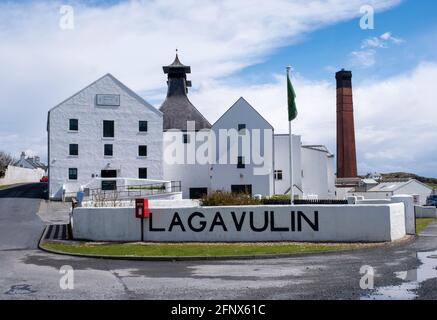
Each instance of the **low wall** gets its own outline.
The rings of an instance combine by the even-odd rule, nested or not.
[[[45,174],[44,170],[40,169],[31,169],[18,167],[9,165],[7,169],[4,177],[0,179],[0,185],[8,185],[13,184],[26,183],[39,182],[44,175]]]
[[[416,206],[415,207],[416,218],[437,218],[437,208],[435,207]]]
[[[144,241],[181,242],[240,242],[279,241],[336,242],[376,242],[397,240],[405,236],[405,222],[404,205],[400,203],[383,205],[343,205],[335,206],[329,205],[305,206],[249,206],[227,207],[171,208],[151,208],[151,216],[144,220]],[[141,221],[135,218],[134,208],[76,208],[73,212],[73,235],[76,239],[100,241],[141,241]]]

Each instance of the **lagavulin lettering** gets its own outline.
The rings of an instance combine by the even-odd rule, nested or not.
[[[181,215],[177,212],[174,213],[168,226],[158,226],[154,224],[152,211],[149,217],[149,232],[165,232],[180,231],[185,232],[189,230],[196,233],[203,232],[215,232],[213,231],[227,232],[230,230],[240,232],[248,229],[253,232],[259,233],[267,231],[272,232],[302,232],[304,227],[318,233],[319,229],[319,214],[316,210],[312,214],[307,214],[301,211],[293,211],[289,212],[289,223],[282,225],[277,224],[277,216],[274,211],[266,211],[257,214],[252,211],[247,212],[243,211],[239,213],[232,211],[230,213],[231,219],[226,223],[221,212],[216,212],[212,219],[207,219],[204,213],[200,212],[194,212],[188,215]],[[259,215],[259,219],[255,218]]]

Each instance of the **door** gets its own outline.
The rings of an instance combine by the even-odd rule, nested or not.
[[[234,193],[244,193],[250,195],[252,195],[252,185],[231,185],[231,191]]]
[[[190,195],[190,199],[200,199],[206,195],[207,195],[208,191],[208,189],[206,188],[191,188],[189,189]]]
[[[105,180],[101,182],[101,188],[103,191],[107,191],[116,190],[117,188],[116,180]],[[116,178],[117,176],[117,171],[115,170],[101,170],[101,178]]]

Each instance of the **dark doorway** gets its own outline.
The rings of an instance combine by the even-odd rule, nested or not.
[[[190,199],[200,199],[208,193],[208,189],[206,188],[190,188]]]
[[[250,195],[252,195],[252,185],[231,185],[231,191],[234,193],[244,193]]]
[[[116,190],[117,188],[116,180],[106,180],[101,182],[101,188],[103,191],[107,191]],[[101,170],[101,178],[116,178],[117,176],[117,171],[115,170]]]

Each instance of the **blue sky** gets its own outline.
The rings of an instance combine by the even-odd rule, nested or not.
[[[39,154],[45,160],[47,151],[45,125],[48,110],[106,73],[111,73],[158,108],[165,97],[166,80],[161,67],[173,61],[175,47],[179,48],[182,62],[192,67],[190,98],[199,110],[213,123],[242,95],[275,127],[277,133],[287,133],[285,77],[285,65],[294,66],[294,84],[298,97],[299,116],[294,123],[294,132],[301,135],[304,143],[325,145],[335,154],[335,72],[342,68],[351,69],[353,74],[358,163],[360,173],[406,171],[437,177],[437,127],[434,123],[437,116],[435,83],[437,79],[437,2],[432,0],[275,0],[238,0],[80,1],[0,1],[0,70],[5,76],[0,78],[1,111],[0,124],[0,148],[17,156],[24,150],[30,154]],[[369,4],[375,8],[375,30],[362,30],[359,26],[361,6]],[[74,26],[70,31],[60,28],[60,6],[70,4],[74,11]]]
[[[437,28],[436,16],[437,12],[437,2],[432,0],[405,0],[391,10],[375,13],[375,30],[360,30],[359,25],[359,19],[354,19],[336,24],[313,32],[304,36],[295,44],[280,48],[265,58],[263,62],[246,68],[234,75],[238,79],[246,79],[250,81],[261,82],[272,79],[265,79],[262,75],[283,72],[285,66],[291,63],[298,72],[314,80],[333,80],[333,72],[326,67],[353,69],[355,77],[358,81],[371,78],[383,79],[413,69],[421,60],[437,60],[436,40]],[[361,43],[365,38],[376,37],[388,31],[406,41],[401,46],[397,46],[378,51],[380,62],[369,68],[356,68],[349,60],[349,54],[353,51],[359,49]]]

